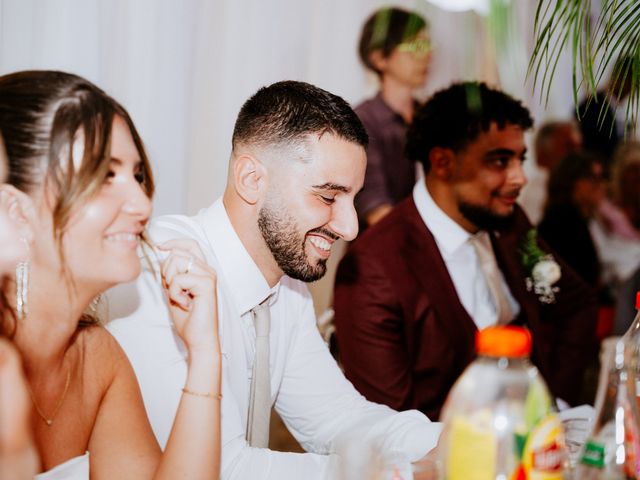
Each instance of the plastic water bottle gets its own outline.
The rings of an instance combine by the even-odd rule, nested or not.
[[[554,410],[548,390],[538,371],[529,361],[531,338],[530,332],[522,327],[493,327],[477,332],[476,343],[478,357],[463,373],[454,385],[443,408],[444,430],[440,441],[439,454],[445,480],[560,480],[564,478],[566,463],[566,449],[561,423]]]

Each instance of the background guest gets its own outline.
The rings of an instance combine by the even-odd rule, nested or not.
[[[601,157],[605,177],[609,178],[610,166],[616,148],[624,137],[624,129],[621,123],[616,118],[617,109],[629,95],[631,88],[633,58],[628,56],[621,56],[617,60],[610,76],[604,88],[596,92],[593,98],[585,98],[577,108],[576,118],[583,137],[584,149]]]
[[[601,286],[600,271],[600,263],[594,242],[589,231],[589,222],[595,215],[605,195],[606,182],[603,176],[603,166],[598,157],[588,153],[572,153],[563,159],[552,169],[549,180],[547,201],[543,218],[538,227],[539,234],[591,287],[599,291]]]
[[[548,196],[544,216],[538,227],[539,234],[578,275],[590,286],[593,293],[597,298],[597,310],[596,335],[599,340],[610,335],[613,327],[614,317],[614,300],[612,294],[602,280],[602,264],[589,227],[605,197],[606,185],[600,156],[585,152],[578,152],[565,157],[551,172],[548,188]],[[582,386],[582,390],[585,400],[591,401],[595,393],[597,382],[598,361],[595,355],[588,365]]]
[[[615,153],[611,178],[611,190],[612,200],[624,213],[630,225],[633,230],[623,232],[621,229],[620,234],[625,235],[636,240],[640,240],[640,143],[636,142],[628,142],[621,145]]]
[[[549,172],[558,162],[570,153],[577,151],[582,147],[582,135],[575,121],[555,121],[543,124],[537,131],[534,142],[535,166],[531,174],[527,175],[528,181],[519,198],[519,202],[532,223],[536,224],[541,220],[547,196],[547,188]]]
[[[427,21],[417,13],[388,6],[373,13],[364,24],[359,43],[359,54],[364,65],[378,76],[381,88],[375,97],[364,102],[355,108],[369,135],[369,144],[367,148],[367,165],[363,189],[356,197],[355,203],[361,227],[374,224],[390,211],[393,205],[410,194],[416,179],[416,167],[414,162],[407,159],[404,154],[404,149],[407,126],[412,120],[417,103],[414,97],[415,91],[424,86],[431,58],[431,45]]]
[[[616,299],[615,305],[616,309],[613,332],[614,336],[622,334],[627,330],[635,315],[635,296],[640,286],[640,142],[626,142],[618,147],[615,153],[611,173],[609,198],[603,201],[596,218],[591,224],[590,228],[602,265],[602,279]]]
[[[632,276],[636,269],[640,267],[640,231],[637,226],[640,217],[640,144],[632,141],[621,145],[615,153],[611,174],[609,194],[601,203],[597,215],[591,223],[590,228],[600,259],[602,267],[602,280],[616,296],[619,287]]]

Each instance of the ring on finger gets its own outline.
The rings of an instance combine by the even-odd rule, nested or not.
[[[193,265],[194,260],[192,255],[191,257],[190,255],[187,265],[186,269],[184,273],[187,274],[189,273]]]

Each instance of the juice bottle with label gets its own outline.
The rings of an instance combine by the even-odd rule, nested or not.
[[[618,337],[612,337],[603,342],[603,358],[596,401],[596,415],[594,425],[581,454],[580,464],[577,468],[575,478],[582,480],[631,480],[639,478],[639,419],[636,401],[634,368],[635,348],[625,340]]]
[[[538,371],[528,360],[531,349],[531,336],[527,329],[518,327],[489,327],[477,333],[476,341],[478,357],[463,373],[453,387],[443,408],[442,419],[444,426],[439,448],[444,480],[560,480],[565,478],[566,450],[561,423],[554,411],[548,390]]]

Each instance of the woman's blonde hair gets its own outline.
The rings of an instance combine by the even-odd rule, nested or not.
[[[111,131],[114,118],[119,115],[128,127],[141,161],[141,173],[145,176],[141,186],[150,199],[154,193],[154,184],[151,169],[142,141],[127,111],[115,100],[90,82],[76,75],[57,71],[23,71],[0,76],[0,130],[4,137],[9,166],[7,182],[25,193],[29,194],[42,187],[56,199],[53,208],[53,227],[55,240],[61,261],[64,267],[63,237],[69,221],[75,209],[82,205],[99,191],[109,171],[111,159],[110,152]],[[84,147],[81,159],[74,158],[74,145],[81,134]]]

